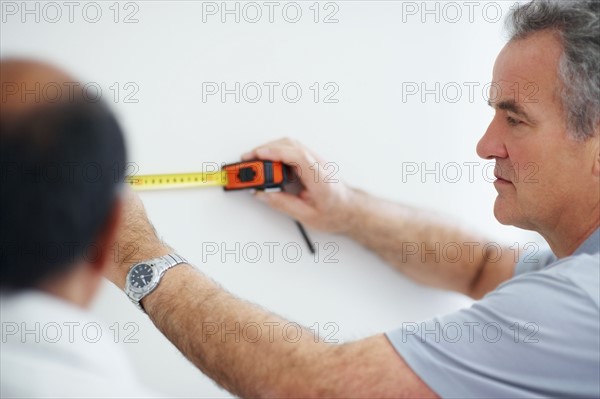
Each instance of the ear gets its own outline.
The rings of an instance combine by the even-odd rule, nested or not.
[[[108,265],[113,248],[114,242],[120,222],[123,210],[124,202],[120,194],[115,200],[112,209],[109,214],[105,224],[96,241],[96,244],[99,252],[95,259],[91,260],[90,263],[94,271],[99,274],[103,273]]]

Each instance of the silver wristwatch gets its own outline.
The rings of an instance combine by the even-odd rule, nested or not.
[[[127,275],[126,279],[125,292],[130,299],[140,310],[145,311],[139,302],[156,288],[165,272],[173,266],[183,263],[188,263],[186,259],[174,253],[163,256],[132,265]]]

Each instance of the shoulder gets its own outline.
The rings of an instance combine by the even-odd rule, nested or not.
[[[138,383],[133,369],[125,353],[113,341],[111,332],[108,327],[91,313],[60,299],[39,291],[24,291],[16,293],[2,292],[0,296],[0,319],[3,325],[2,354],[0,373],[0,397],[37,397],[42,396],[69,397],[156,396]],[[36,383],[30,384],[33,379]],[[70,381],[69,385],[63,382]]]
[[[600,252],[593,254],[583,254],[567,257],[556,262],[541,272],[547,274],[552,275],[568,284],[578,288],[581,292],[586,294],[595,305],[600,308]]]
[[[600,363],[598,359],[600,328],[598,254],[573,256],[552,263],[541,270],[520,274],[505,282],[468,308],[421,323],[403,323],[402,328],[388,333],[388,339],[413,370],[441,397],[530,397],[535,396],[598,397],[600,387],[597,376],[600,371]]]

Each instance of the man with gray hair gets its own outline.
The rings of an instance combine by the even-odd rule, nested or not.
[[[493,213],[500,222],[539,232],[552,249],[517,261],[508,249],[497,254],[470,252],[473,246],[485,247],[485,239],[441,223],[424,212],[382,200],[342,184],[329,184],[302,178],[305,188],[297,197],[287,193],[256,193],[259,199],[316,229],[347,235],[369,248],[415,281],[464,293],[478,300],[470,308],[351,343],[331,345],[316,341],[306,332],[294,344],[282,338],[285,320],[226,292],[185,261],[154,278],[150,289],[138,276],[152,274],[147,265],[168,254],[180,258],[158,239],[139,199],[133,195],[128,203],[118,245],[138,244],[138,264],[122,261],[111,268],[107,277],[143,307],[155,324],[193,363],[231,392],[247,397],[527,397],[539,396],[600,397],[600,315],[599,311],[600,225],[600,38],[600,3],[593,1],[542,1],[519,5],[506,20],[512,36],[498,56],[493,71],[494,94],[488,103],[496,113],[476,149],[482,158],[496,161],[494,185],[498,193]],[[311,176],[308,168],[323,161],[294,140],[282,139],[259,147],[242,157],[280,161],[297,166],[302,176]],[[422,248],[443,248],[450,243],[459,247],[454,262],[420,253],[404,262],[403,242],[423,242]],[[229,332],[246,325],[270,326],[251,340],[239,340],[204,330],[207,322]],[[535,179],[524,179],[531,165],[535,165]]]

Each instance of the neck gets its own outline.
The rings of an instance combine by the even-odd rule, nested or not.
[[[572,255],[594,231],[600,227],[600,210],[597,204],[591,213],[580,212],[580,216],[578,219],[574,217],[563,217],[562,220],[568,220],[568,222],[564,227],[556,226],[545,231],[539,231],[548,243],[553,253],[560,259]]]
[[[80,265],[69,272],[68,274],[59,276],[46,281],[39,285],[38,288],[43,291],[72,303],[82,308],[88,308],[98,288],[100,277],[91,275],[87,267]]]

